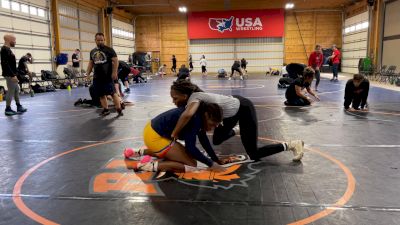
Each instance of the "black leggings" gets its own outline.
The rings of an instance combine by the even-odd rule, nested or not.
[[[315,70],[315,77],[316,81],[315,86],[317,87],[319,85],[320,81],[320,71],[319,70]]]
[[[233,68],[232,66],[231,70],[231,74],[230,77],[232,77],[234,73],[234,71],[237,71],[240,75],[241,77],[243,75],[240,69],[238,68]]]
[[[243,145],[247,153],[251,159],[255,160],[278,153],[284,150],[283,144],[274,144],[266,145],[262,147],[258,148],[257,144],[258,140],[258,123],[255,108],[252,102],[248,99],[241,96],[233,96],[240,100],[240,106],[238,112],[234,116],[227,118],[223,119],[223,126],[219,126],[214,130],[213,141],[213,145],[218,145],[236,134],[234,132],[232,129],[239,121],[241,140]]]

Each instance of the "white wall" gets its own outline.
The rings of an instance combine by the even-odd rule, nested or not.
[[[201,72],[201,68],[199,62],[202,55],[206,57],[208,64],[207,68],[208,72],[217,72],[219,68],[224,68],[225,70],[230,72],[233,63],[235,59],[240,59],[245,58],[248,63],[247,68],[248,72],[265,72],[268,67],[280,68],[283,63],[283,53],[284,49],[283,45],[282,38],[245,38],[241,39],[212,39],[190,40],[189,43],[189,54],[192,54],[194,69],[195,72]]]
[[[397,66],[397,71],[399,71],[400,69],[399,50],[400,52],[400,0],[398,0],[386,4],[385,10],[384,31],[383,45],[382,56],[382,65],[386,65],[388,66],[392,65]]]
[[[358,67],[359,59],[367,57],[368,32],[368,27],[360,27],[363,23],[368,22],[369,18],[368,15],[368,11],[360,14],[346,19],[344,25],[345,23],[345,29],[343,39],[342,50],[342,63],[341,67],[343,72],[350,73],[358,73]],[[355,29],[352,31],[348,31],[346,29]]]
[[[112,23],[112,46],[115,51],[116,51],[119,60],[127,61],[128,59],[129,54],[132,54],[135,50],[135,43],[133,25],[113,18]]]
[[[28,52],[32,54],[34,60],[33,64],[29,65],[30,70],[39,74],[41,70],[52,70],[51,59],[51,45],[49,13],[49,2],[46,0],[42,0],[8,1],[0,0],[0,47],[4,44],[3,36],[8,33],[16,35],[16,47],[12,49],[16,57],[18,63],[19,59]],[[1,72],[1,66],[0,68],[0,74]]]

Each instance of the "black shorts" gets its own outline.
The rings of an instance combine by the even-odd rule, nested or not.
[[[207,72],[206,67],[207,66],[203,66],[201,67],[202,69],[202,73],[203,73]]]
[[[119,79],[123,82],[128,80],[129,75],[130,71],[130,69],[122,69],[122,70],[118,72],[118,79]]]
[[[103,83],[105,82],[99,82],[94,80],[93,82],[94,90],[95,94],[100,97],[108,95],[113,95],[115,92],[115,87],[113,82]]]

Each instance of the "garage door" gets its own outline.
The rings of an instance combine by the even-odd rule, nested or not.
[[[60,40],[60,51],[63,53],[68,53],[69,57],[69,64],[72,64],[71,57],[75,49],[81,49],[81,58],[83,58],[83,65],[81,62],[81,67],[86,70],[90,52],[95,46],[94,37],[99,30],[98,19],[98,12],[95,10],[83,9],[83,7],[78,5],[70,5],[67,3],[60,3],[59,6]]]
[[[15,48],[12,49],[18,61],[22,56],[29,52],[31,53],[34,59],[33,64],[28,66],[31,71],[38,73],[42,70],[52,70],[51,58],[52,60],[51,51],[51,43],[49,21],[49,2],[45,0],[15,1],[0,0],[1,3],[0,8],[0,46],[4,44],[3,36],[7,33],[11,33],[15,35],[17,44]]]
[[[130,53],[131,55],[135,50],[135,43],[134,38],[133,25],[113,18],[112,23],[112,43],[113,47],[117,54],[120,61],[121,60],[128,61],[128,57]]]
[[[368,25],[369,15],[368,11],[361,14],[349,18],[345,20],[345,25],[343,41],[342,56],[342,72],[351,73],[358,73],[358,67],[359,59],[367,57],[368,32]]]
[[[388,2],[385,6],[385,14],[384,29],[383,40],[382,61],[382,65],[391,66],[389,65],[397,66],[397,71],[399,71],[400,67],[399,53],[400,47],[400,1],[398,0],[396,1]]]
[[[192,54],[193,62],[195,68],[194,72],[199,72],[201,71],[199,63],[201,56],[204,54],[208,62],[208,66],[207,67],[209,72],[217,72],[221,67],[228,71],[229,71],[235,59],[240,59],[244,58],[248,61],[247,72],[265,72],[267,67],[273,67],[278,68],[282,66],[283,62],[283,43],[282,38],[246,38],[244,39],[210,39],[190,40],[189,45],[189,53]]]

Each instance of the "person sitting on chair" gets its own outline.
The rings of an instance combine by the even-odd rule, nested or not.
[[[362,110],[363,111],[368,111],[367,104],[367,100],[369,91],[369,87],[370,85],[368,79],[366,79],[363,75],[359,74],[354,74],[353,79],[348,80],[348,81],[345,88],[344,105],[345,110],[350,111]],[[350,104],[352,104],[352,106],[350,109]]]
[[[32,95],[33,91],[31,87],[32,77],[32,72],[30,72],[27,64],[30,63],[32,63],[33,59],[31,53],[26,53],[19,61],[17,70],[18,74],[19,85],[21,90],[22,90],[22,84],[25,83],[29,83],[29,91]]]
[[[310,98],[303,93],[303,89],[306,88],[307,92],[311,95],[318,101],[320,100],[318,96],[312,91],[310,87],[314,77],[315,72],[311,67],[307,67],[304,69],[303,76],[301,77],[296,79],[289,87],[286,91],[286,94],[285,94],[287,101],[284,102],[285,105],[292,106],[303,106],[310,105],[312,101]]]

